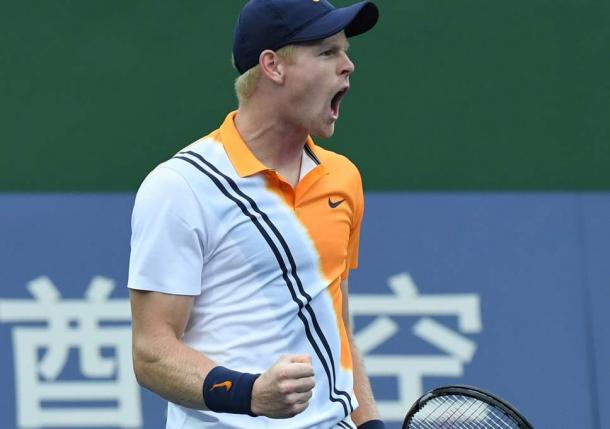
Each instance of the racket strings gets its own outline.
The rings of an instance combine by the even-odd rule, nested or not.
[[[473,412],[467,418],[473,420],[467,420],[463,422],[464,428],[473,429],[480,428],[482,427],[478,420],[482,414],[486,411],[486,407],[484,403],[476,401],[469,401],[473,404],[469,408],[464,410],[459,416],[460,418],[465,417],[470,408],[476,404],[477,405]]]
[[[446,427],[444,423],[451,424],[456,421],[462,424],[467,424],[469,421],[462,421],[462,418],[467,415],[468,411],[475,405],[475,402],[463,397],[459,397],[459,401],[455,402],[461,402],[461,407],[455,407],[447,419],[443,422],[443,426],[441,426],[442,428]],[[468,406],[464,406],[464,402],[466,405]],[[447,428],[451,428],[448,425]]]
[[[510,429],[514,427],[502,419],[498,419],[498,415],[496,410],[488,405],[481,401],[477,401],[480,405],[476,408],[480,411],[472,416],[473,420],[473,426],[468,425],[467,428],[483,429],[487,428],[502,429]],[[486,413],[485,416],[481,414]]]
[[[412,418],[409,428],[416,429],[519,429],[518,423],[499,409],[480,400],[474,398],[461,395],[445,395],[432,399],[421,408]]]
[[[450,396],[452,397],[435,398],[431,399],[421,410],[416,413],[412,421],[413,428],[418,429],[441,428],[438,423],[443,424],[447,422],[449,417],[459,410],[461,403],[458,396]]]
[[[429,420],[433,415],[438,413],[441,408],[444,408],[443,412],[439,415],[435,417],[435,422],[429,427],[436,428],[444,428],[451,424],[455,427],[455,423],[462,424],[466,428],[470,427],[469,422],[460,422],[460,418],[466,414],[475,403],[468,398],[461,396],[454,396],[450,397],[446,397],[447,401],[443,401],[441,398],[437,398],[438,406],[436,406],[429,416],[425,416],[424,419]]]

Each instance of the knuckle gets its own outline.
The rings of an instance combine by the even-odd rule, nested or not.
[[[282,380],[286,379],[288,375],[287,372],[286,368],[279,368],[277,372],[278,379]]]
[[[307,408],[308,404],[308,402],[303,402],[305,403],[300,403],[296,405],[295,404],[295,409],[297,413],[297,414],[302,412]]]
[[[297,403],[297,400],[298,398],[296,394],[289,394],[284,397],[284,401],[285,405],[290,406],[288,407],[292,406]]]
[[[310,377],[308,380],[308,386],[310,390],[314,388],[316,384],[315,379],[314,377]]]
[[[284,395],[288,395],[294,391],[294,387],[293,383],[287,382],[285,382],[280,385],[280,393]]]

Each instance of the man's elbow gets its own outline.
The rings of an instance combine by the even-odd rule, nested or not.
[[[132,361],[133,359],[133,368],[135,376],[136,379],[139,385],[143,387],[147,387],[146,380],[146,371],[145,371],[143,363],[139,360],[137,359],[135,355],[134,355]]]
[[[156,363],[159,363],[159,358],[155,353],[153,348],[144,344],[144,341],[134,341],[132,351],[133,370],[138,384],[146,388],[150,388],[152,378],[151,373]]]

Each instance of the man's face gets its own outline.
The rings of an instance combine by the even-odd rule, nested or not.
[[[325,138],[333,136],[335,123],[339,116],[341,100],[349,87],[349,76],[354,70],[354,65],[350,60],[347,54],[349,44],[343,31],[335,35],[312,44],[298,45],[295,50],[293,61],[286,65],[286,79],[285,92],[287,101],[285,113],[290,121],[305,129],[308,133],[318,137]]]

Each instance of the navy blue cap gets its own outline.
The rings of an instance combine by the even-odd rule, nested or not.
[[[344,30],[347,37],[352,37],[370,30],[377,22],[379,15],[378,8],[371,1],[362,1],[347,7],[336,8],[327,0],[250,0],[242,9],[235,28],[233,42],[233,55],[235,66],[241,74],[258,64],[260,53],[267,49],[276,50],[289,44],[319,40],[329,37]]]

